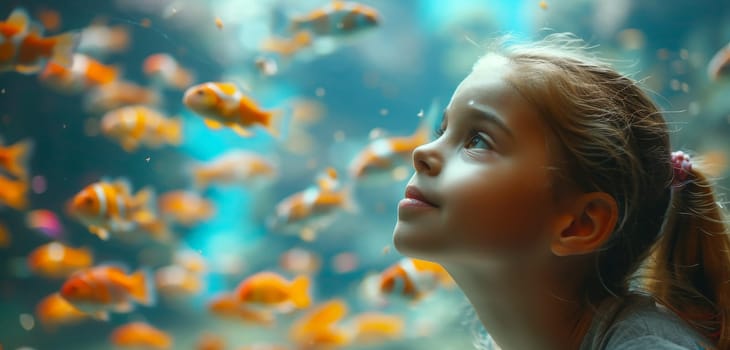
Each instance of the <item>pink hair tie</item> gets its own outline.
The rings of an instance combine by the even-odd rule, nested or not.
[[[689,174],[692,169],[692,164],[689,155],[681,151],[676,151],[671,153],[671,158],[673,170],[673,176],[672,187],[681,187],[686,184]]]

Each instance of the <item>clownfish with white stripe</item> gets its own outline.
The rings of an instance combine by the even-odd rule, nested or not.
[[[366,298],[372,301],[381,301],[390,296],[394,296],[411,301],[418,301],[435,290],[440,286],[449,287],[453,286],[455,283],[447,271],[439,264],[423,260],[405,257],[380,273],[371,275],[365,278],[362,286]]]
[[[241,136],[247,137],[252,135],[250,128],[256,125],[262,126],[274,136],[279,136],[278,125],[282,112],[278,110],[264,110],[251,98],[243,94],[234,83],[207,82],[187,88],[183,98],[184,105],[195,113],[203,117],[206,125],[213,129],[218,129],[224,126],[231,128]]]
[[[300,16],[293,17],[290,22],[290,32],[295,33],[304,30],[310,31],[317,36],[345,36],[360,32],[367,29],[377,27],[381,21],[381,17],[377,10],[356,2],[348,2],[336,0],[329,4]]]
[[[25,10],[21,8],[15,8],[4,22],[0,22],[0,71],[15,71],[25,74],[35,73],[42,69],[49,59],[65,67],[71,67],[73,51],[78,44],[79,38],[78,33],[71,32],[51,37],[42,37],[42,25],[31,22]]]
[[[127,180],[122,179],[111,182],[104,180],[90,184],[84,188],[73,197],[67,208],[70,215],[86,225],[91,233],[96,235],[104,241],[110,238],[111,233],[130,233],[139,227],[139,218],[148,218],[153,215],[151,213],[154,201],[154,195],[152,190],[147,188],[141,190],[132,197],[131,186]],[[151,220],[145,219],[145,223]]]

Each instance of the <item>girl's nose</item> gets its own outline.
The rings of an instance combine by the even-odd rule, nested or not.
[[[441,171],[443,163],[443,156],[437,149],[435,146],[435,142],[431,142],[417,147],[413,152],[413,163],[416,171],[427,175],[434,176],[438,174]]]

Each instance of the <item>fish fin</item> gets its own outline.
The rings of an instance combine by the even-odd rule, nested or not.
[[[131,294],[134,299],[147,306],[152,306],[156,303],[156,299],[154,281],[152,275],[148,269],[144,268],[134,273],[131,277],[132,279],[132,283]]]
[[[124,177],[118,177],[117,179],[113,180],[101,180],[104,181],[109,181],[114,188],[122,194],[125,195],[130,195],[132,190],[131,191],[132,187],[130,180],[128,178]]]
[[[232,124],[230,126],[232,130],[238,134],[239,135],[245,137],[250,137],[254,134],[251,131],[245,128],[238,125]]]
[[[308,276],[304,275],[299,275],[291,284],[291,298],[294,305],[298,308],[304,308],[308,307],[311,303],[311,299],[309,293],[309,289],[310,281]]]
[[[90,314],[90,316],[96,319],[104,321],[109,321],[110,319],[109,313],[106,311],[101,310],[103,311],[98,311]]]
[[[115,310],[116,311],[122,313],[126,313],[130,312],[134,310],[134,306],[132,302],[127,301],[116,305]]]
[[[33,140],[29,139],[25,139],[8,147],[10,161],[7,170],[9,172],[13,175],[19,178],[26,178],[27,174],[27,165],[29,156],[33,149],[34,145]]]
[[[135,224],[133,222],[129,221],[119,218],[112,218],[110,221],[110,227],[112,231],[117,232],[128,232],[134,229],[135,228]]]
[[[166,141],[174,145],[180,145],[182,142],[183,120],[181,117],[176,117],[169,120],[164,129],[164,133]]]
[[[80,40],[80,33],[76,32],[69,32],[49,38],[55,40],[55,43],[51,60],[60,65],[69,68],[71,67],[73,60],[73,54],[75,49],[78,45]]]
[[[99,237],[100,239],[104,240],[108,240],[110,236],[108,230],[105,229],[97,226],[89,226],[89,231],[93,234]]]
[[[138,143],[138,142],[130,137],[126,137],[121,140],[121,146],[125,151],[129,153],[133,152],[137,149]]]
[[[212,129],[219,129],[223,127],[223,124],[217,121],[210,119],[206,118],[202,121],[204,121],[205,125]]]
[[[146,186],[140,190],[133,196],[131,201],[132,211],[135,212],[141,210],[149,211],[152,215],[156,214],[155,206],[156,200],[156,194],[154,189],[150,186]]]
[[[5,22],[21,28],[21,32],[26,32],[31,22],[27,13],[23,8],[16,8],[8,17]]]
[[[42,60],[37,60],[35,63],[31,64],[16,65],[15,67],[15,71],[22,74],[33,74],[39,72],[45,65],[46,61],[41,59]]]

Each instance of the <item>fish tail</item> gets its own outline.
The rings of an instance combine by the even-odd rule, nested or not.
[[[150,187],[145,187],[137,192],[132,199],[132,205],[133,211],[143,210],[153,212],[155,212],[154,207],[155,200],[156,196],[154,190]]]
[[[283,118],[285,114],[283,110],[280,109],[267,112],[265,122],[265,128],[270,134],[276,138],[279,138],[281,134],[280,130],[283,126]]]
[[[34,144],[31,139],[25,139],[19,142],[18,142],[13,145],[8,147],[9,158],[10,160],[6,170],[11,174],[19,178],[24,179],[27,177],[27,165],[29,156],[33,149]]]
[[[152,275],[148,269],[140,269],[131,276],[132,284],[131,294],[134,299],[144,305],[151,306],[156,303],[156,299],[154,281]]]
[[[17,181],[12,181],[11,186],[7,186],[7,188],[2,189],[5,193],[4,199],[6,204],[11,207],[15,209],[20,211],[26,209],[28,205],[28,202],[26,194],[28,187],[27,181],[21,180]]]
[[[209,178],[208,173],[204,168],[197,166],[193,165],[191,168],[191,173],[192,171],[195,187],[195,188],[200,189],[204,189],[208,186],[209,182]]]
[[[52,55],[51,60],[60,65],[69,68],[72,64],[74,51],[78,45],[81,36],[79,32],[69,32],[52,37],[55,42]]]
[[[309,293],[309,288],[310,282],[309,278],[305,275],[300,275],[291,283],[292,301],[297,308],[304,308],[308,307],[311,303],[311,299]]]

